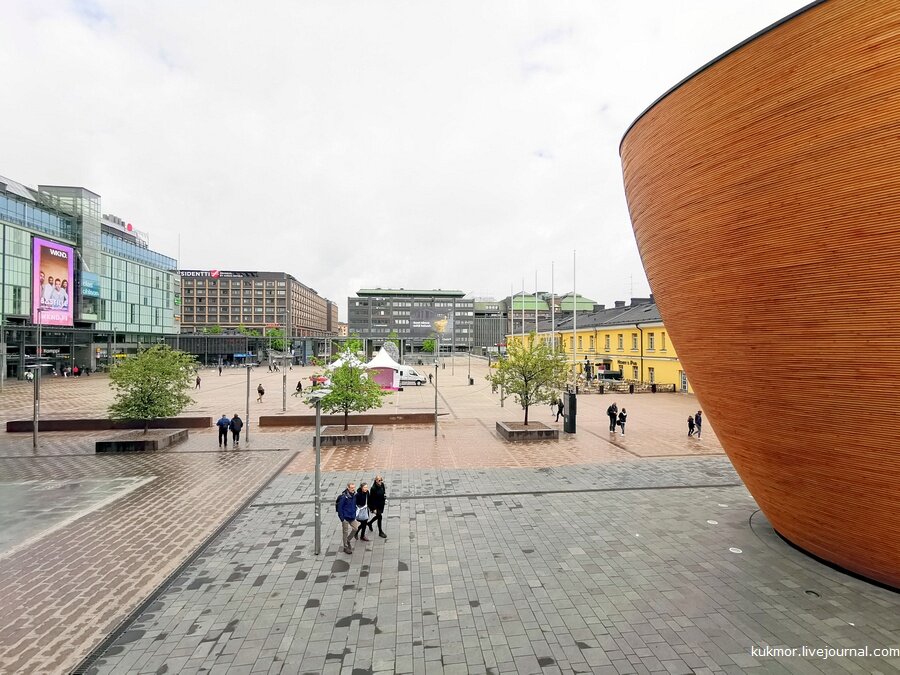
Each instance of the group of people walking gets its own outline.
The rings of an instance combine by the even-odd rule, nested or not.
[[[356,484],[352,482],[348,483],[346,489],[336,498],[336,510],[342,526],[342,538],[343,552],[349,554],[353,552],[352,540],[360,540],[366,542],[371,541],[365,536],[367,527],[369,532],[373,532],[373,524],[377,524],[380,538],[387,538],[382,527],[382,517],[386,502],[386,490],[382,475],[376,475],[371,486],[365,482],[360,483],[359,490],[356,490]]]
[[[702,424],[702,411],[698,410],[694,416],[689,415],[687,419],[688,429],[688,436],[692,437],[696,434],[697,439],[701,438]]]
[[[228,447],[228,432],[231,431],[233,443],[233,447],[239,447],[240,435],[244,422],[236,412],[230,420],[224,412],[222,416],[217,422],[219,447]]]
[[[623,407],[621,411],[619,411],[616,403],[614,402],[607,408],[607,413],[610,423],[609,432],[615,434],[617,425],[621,430],[621,434],[625,436],[625,427],[627,420],[627,410]]]

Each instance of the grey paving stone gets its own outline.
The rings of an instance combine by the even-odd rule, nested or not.
[[[734,480],[721,458],[635,462],[631,473],[620,467],[565,467],[546,472],[530,469],[402,472],[391,485],[398,498],[388,506],[389,539],[357,543],[353,555],[338,554],[338,522],[325,512],[322,556],[312,555],[311,482],[307,475],[281,476],[211,544],[158,599],[158,610],[137,617],[130,628],[149,637],[118,642],[96,664],[96,672],[117,673],[123,665],[143,663],[156,670],[181,654],[211,670],[217,663],[269,673],[275,658],[283,659],[285,672],[351,672],[355,669],[412,673],[441,672],[726,672],[752,668],[820,672],[819,664],[750,657],[750,649],[774,638],[792,646],[821,645],[822,637],[859,644],[876,637],[880,646],[900,643],[895,617],[900,613],[898,596],[827,569],[785,545],[758,514],[747,524],[756,506],[743,487],[655,489],[665,485],[708,484],[712,478]],[[561,486],[599,486],[644,488],[589,494],[592,522],[573,516],[573,494],[531,494]],[[889,672],[894,665],[874,659],[862,661],[832,662],[839,672]],[[332,488],[357,476],[326,474],[326,485]],[[523,495],[496,495],[513,487]],[[807,588],[819,589],[819,599],[805,594]],[[270,505],[278,499],[303,503]],[[163,642],[150,638],[166,632]]]

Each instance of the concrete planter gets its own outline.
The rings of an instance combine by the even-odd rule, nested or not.
[[[558,440],[559,436],[559,430],[548,426],[540,422],[532,422],[526,426],[522,423],[514,422],[496,422],[496,430],[504,439],[512,441],[539,440]]]
[[[140,432],[131,432],[116,439],[96,441],[95,446],[95,452],[102,453],[158,451],[173,446],[188,439],[188,429],[177,429],[175,430],[151,430],[146,433]]]
[[[322,446],[365,445],[370,443],[373,435],[373,425],[350,425],[345,432],[342,425],[334,426],[329,425],[322,428],[321,439]],[[315,435],[311,441],[315,446]]]

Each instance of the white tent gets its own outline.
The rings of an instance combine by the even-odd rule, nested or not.
[[[326,366],[326,370],[332,370],[339,367],[345,363],[349,363],[353,367],[366,367],[360,359],[355,354],[342,354],[332,363]]]
[[[369,370],[373,372],[373,379],[385,389],[399,389],[399,382],[401,365],[395,361],[385,349],[381,349],[366,366]]]

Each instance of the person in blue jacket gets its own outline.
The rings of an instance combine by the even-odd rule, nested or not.
[[[356,494],[356,484],[352,482],[347,484],[347,488],[341,493],[336,502],[336,509],[342,525],[342,532],[343,552],[348,554],[353,552],[351,541],[356,533],[359,525],[356,520],[357,515]]]
[[[227,449],[228,432],[230,427],[231,421],[224,412],[222,416],[217,422],[219,447],[222,447],[224,441],[224,445]]]

